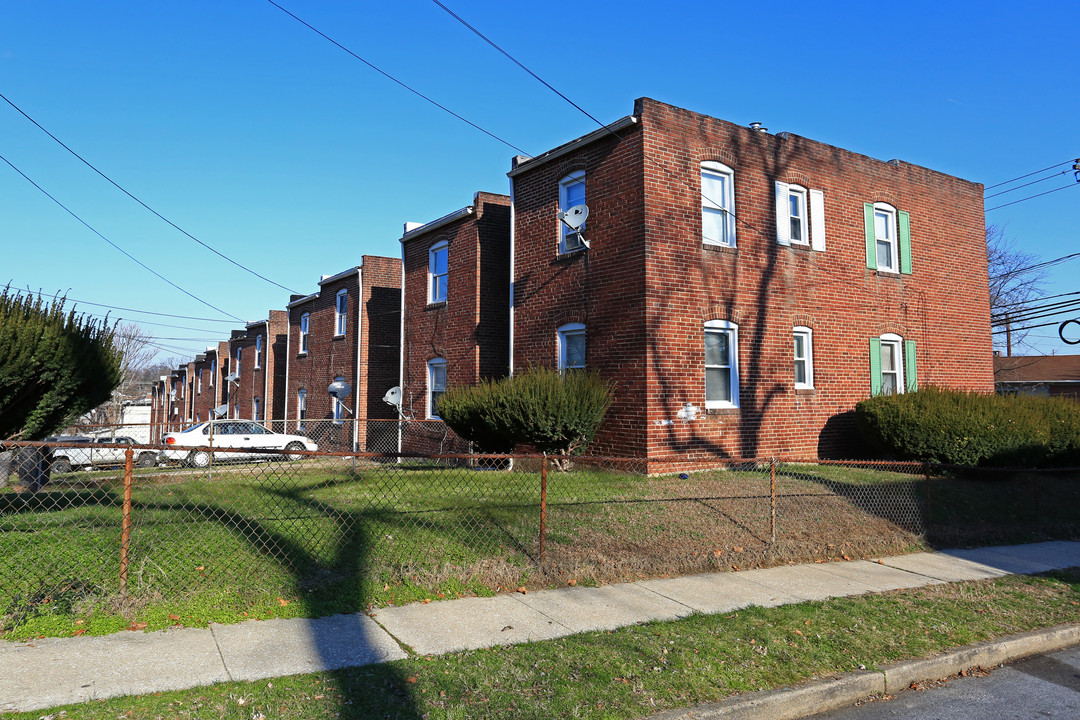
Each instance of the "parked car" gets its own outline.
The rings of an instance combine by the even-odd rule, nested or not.
[[[127,446],[138,445],[133,438],[124,436],[101,436],[97,437],[75,436],[53,436],[45,440],[64,444],[51,448],[51,467],[53,473],[65,473],[80,468],[98,468],[122,466],[125,462]],[[149,449],[134,451],[134,464],[138,467],[151,467],[157,464],[158,453]]]
[[[179,432],[167,433],[162,440],[166,448],[159,453],[161,460],[179,462],[194,467],[208,467],[211,459],[210,447],[251,450],[249,452],[233,452],[214,454],[215,460],[228,461],[257,458],[281,457],[269,451],[317,451],[317,444],[305,436],[276,433],[253,420],[217,420],[198,423]],[[297,455],[287,455],[291,459],[296,459]]]

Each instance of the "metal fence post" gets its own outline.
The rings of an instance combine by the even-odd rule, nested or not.
[[[926,509],[926,521],[928,531],[932,523],[932,505],[931,482],[931,467],[929,462],[923,462],[924,470],[925,497]]]
[[[127,589],[129,558],[130,529],[131,521],[133,470],[133,448],[128,447],[125,451],[124,485],[122,519],[122,531],[120,549],[120,594],[123,599],[127,600]]]
[[[541,463],[541,486],[540,499],[539,560],[542,564],[545,550],[546,525],[547,503],[547,483],[548,461],[545,453]]]
[[[777,462],[775,458],[771,458],[770,463],[771,497],[770,508],[770,531],[772,544],[776,543],[776,468]]]

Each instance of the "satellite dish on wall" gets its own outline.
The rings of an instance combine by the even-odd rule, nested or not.
[[[229,373],[224,379],[228,382],[235,382],[238,380],[238,376],[234,373]]]
[[[346,382],[338,380],[330,384],[327,389],[328,393],[340,399],[348,396],[351,392],[351,386]]]
[[[212,409],[212,414],[216,417],[225,417],[228,411],[228,404],[222,404]]]
[[[585,204],[572,206],[565,211],[559,211],[557,214],[558,219],[562,221],[568,228],[575,231],[583,226],[589,214],[589,209]]]
[[[402,399],[402,389],[398,386],[394,386],[387,391],[383,398],[383,401],[390,405],[400,407]]]

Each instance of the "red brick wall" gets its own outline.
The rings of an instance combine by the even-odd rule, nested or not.
[[[416,420],[427,419],[427,362],[439,356],[447,361],[447,385],[474,385],[481,379],[506,376],[509,356],[508,324],[509,312],[509,196],[481,192],[476,195],[473,214],[412,237],[403,243],[405,285],[404,290],[404,361],[402,365],[403,411]],[[404,436],[403,449],[412,452],[457,452],[466,447],[451,434],[449,440],[441,423],[418,426]],[[447,301],[428,304],[429,248],[440,241],[448,242]]]
[[[530,169],[515,177],[516,259],[515,366],[528,361],[554,364],[556,326],[575,319],[587,324],[587,364],[620,383],[616,401],[594,448],[596,452],[652,456],[785,456],[850,455],[858,451],[849,416],[855,402],[870,395],[869,339],[890,331],[917,343],[918,382],[990,391],[993,385],[981,186],[906,163],[887,163],[795,136],[777,137],[646,99],[637,103],[638,124],[624,131],[624,140],[601,139],[574,153]],[[911,214],[913,274],[895,276],[866,269],[862,203],[883,201]],[[777,244],[773,185],[776,179],[824,191],[827,244],[824,253]],[[739,325],[740,408],[705,413],[703,322],[712,319],[731,320]],[[737,250],[715,249],[701,244],[700,162],[717,159],[734,169]],[[588,281],[584,257],[556,258],[558,180],[576,167],[585,167],[589,222]],[[795,392],[793,385],[792,327],[808,325],[814,332],[814,390]],[[690,423],[675,418],[685,402],[702,409],[702,417]]]
[[[362,370],[356,393],[357,418],[364,421],[357,430],[359,447],[372,452],[391,451],[396,448],[397,424],[397,411],[382,400],[386,392],[398,383],[400,353],[401,263],[400,259],[365,255],[362,259],[363,286],[362,291],[360,366]]]

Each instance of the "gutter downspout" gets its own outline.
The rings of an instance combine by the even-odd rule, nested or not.
[[[405,245],[403,240],[400,244],[401,252],[401,270],[400,309],[399,313],[400,325],[399,348],[399,386],[402,390],[400,403],[404,404],[404,373],[406,349],[405,344],[405,325],[406,319],[405,314],[406,302]],[[396,408],[397,416],[397,451],[399,453],[398,462],[402,461],[401,455],[403,442],[403,431],[402,406],[398,404]]]
[[[361,266],[357,269],[358,289],[356,304],[356,347],[353,423],[352,443],[354,453],[359,451],[358,438],[358,428],[360,420],[359,409],[361,398],[361,389],[362,341],[362,322],[363,314],[362,310],[364,293],[363,260]],[[355,455],[353,461],[354,465],[356,461]],[[369,363],[372,358],[368,357]],[[366,428],[369,432],[371,428]]]
[[[287,309],[286,353],[285,358],[285,387],[284,404],[282,416],[283,422],[283,432],[287,432],[288,411],[290,391],[290,366],[291,344],[291,309]]]
[[[509,282],[509,346],[508,373],[511,378],[514,372],[514,342],[515,308],[514,298],[515,284],[515,236],[516,222],[515,183],[514,176],[509,176],[510,188],[510,245]]]

